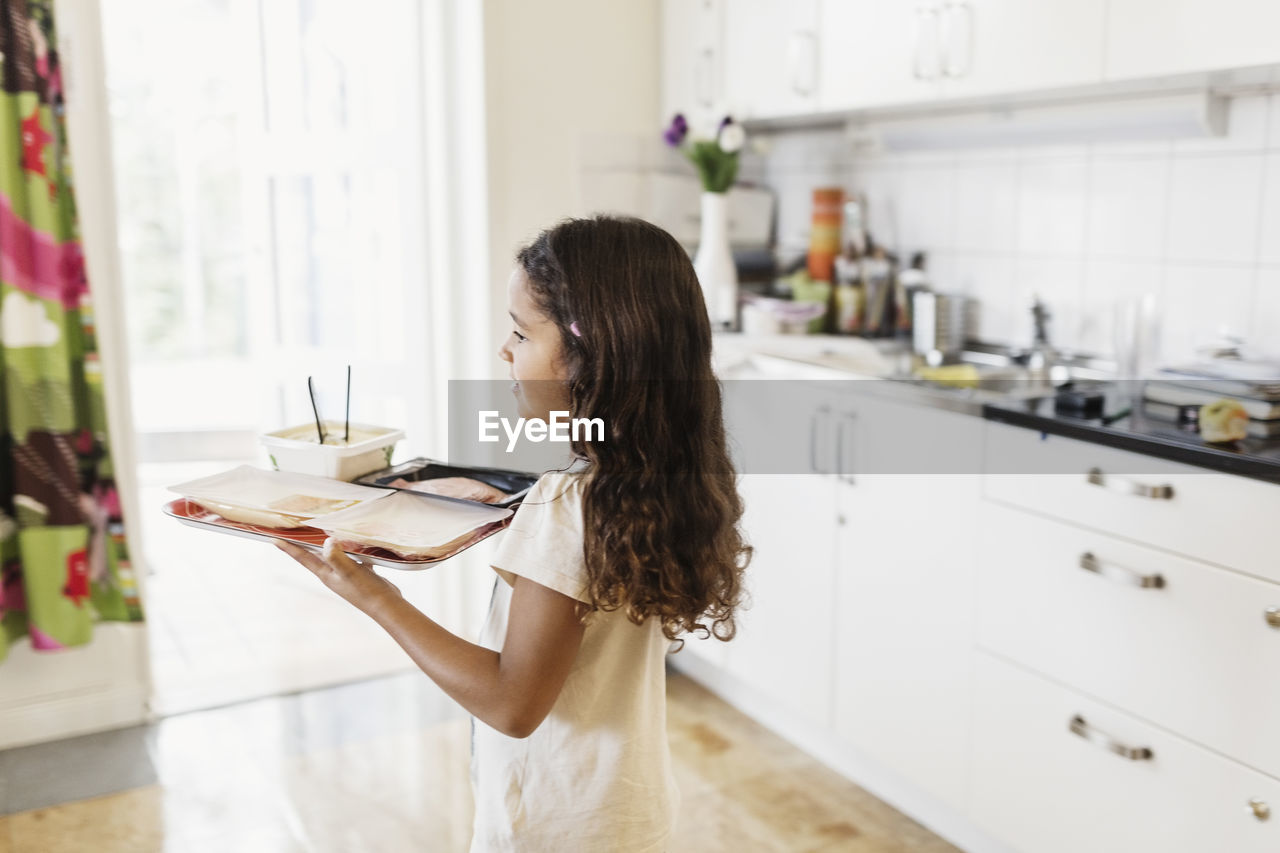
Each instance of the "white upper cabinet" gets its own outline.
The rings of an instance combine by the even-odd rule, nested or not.
[[[936,99],[940,93],[942,20],[940,2],[917,3],[913,0],[822,0],[820,17],[822,36],[819,54],[820,85],[819,106],[825,112]]]
[[[696,131],[705,133],[725,112],[723,32],[722,22],[723,0],[662,0],[662,121],[664,125],[676,113],[684,113]]]
[[[1280,64],[1280,0],[664,0],[664,111],[684,111],[709,124],[727,112],[744,119],[762,120],[814,114],[835,114],[869,108],[917,105],[1094,85],[1106,82]]]
[[[724,0],[725,83],[729,112],[740,119],[763,119],[818,112],[820,38],[818,0]]]
[[[979,96],[1100,83],[1103,78],[1107,0],[943,0],[940,5],[941,73],[944,97]]]
[[[1275,0],[1110,0],[1106,60],[1107,78],[1117,80],[1150,76],[1264,65],[1280,62],[1280,3]]]

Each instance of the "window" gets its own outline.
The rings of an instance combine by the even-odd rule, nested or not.
[[[201,451],[228,459],[253,451],[255,433],[312,419],[305,379],[315,375],[324,417],[342,418],[346,364],[353,365],[352,420],[406,427],[429,383],[414,326],[426,313],[422,176],[421,9],[414,0],[151,0],[101,0],[134,406],[141,456],[162,447],[195,447],[195,442],[147,442],[148,434],[222,436],[224,451]]]

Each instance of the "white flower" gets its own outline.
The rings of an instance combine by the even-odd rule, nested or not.
[[[729,123],[720,129],[718,137],[718,145],[725,153],[734,153],[741,150],[746,141],[745,132],[741,125],[736,123]]]

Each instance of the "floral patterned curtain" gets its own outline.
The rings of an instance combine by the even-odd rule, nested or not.
[[[0,97],[0,370],[0,574],[0,659],[14,640],[26,634],[36,650],[56,650],[89,643],[95,620],[140,621],[142,617],[115,485],[103,398],[102,374],[94,336],[92,305],[80,244],[67,148],[60,72],[51,0],[0,0],[0,64],[3,76]]]

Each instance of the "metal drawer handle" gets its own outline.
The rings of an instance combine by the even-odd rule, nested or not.
[[[1133,480],[1113,475],[1107,476],[1098,468],[1094,467],[1087,472],[1087,481],[1092,484],[1141,497],[1164,500],[1172,499],[1174,492],[1172,485],[1165,484],[1152,486]]]
[[[1249,805],[1251,812],[1256,819],[1260,821],[1268,821],[1271,815],[1271,810],[1268,804],[1260,799],[1256,798],[1249,801]]]
[[[1079,567],[1086,570],[1117,581],[1143,588],[1163,588],[1165,584],[1164,578],[1159,574],[1145,575],[1133,569],[1112,563],[1105,563],[1099,560],[1094,554],[1086,551],[1080,555]]]
[[[856,413],[852,412],[840,413],[837,425],[836,440],[837,476],[839,480],[848,484],[855,484],[855,479],[852,473],[853,465],[853,458],[852,447],[850,447],[849,454],[850,459],[846,461],[845,441],[846,425],[853,426],[855,423]]]
[[[1280,607],[1276,607],[1268,607],[1265,612],[1265,619],[1268,625],[1274,628],[1280,629]]]
[[[1071,720],[1069,727],[1070,731],[1086,740],[1126,759],[1134,761],[1149,760],[1153,759],[1153,751],[1146,747],[1129,747],[1115,740],[1104,732],[1090,726],[1081,715],[1074,715]]]

